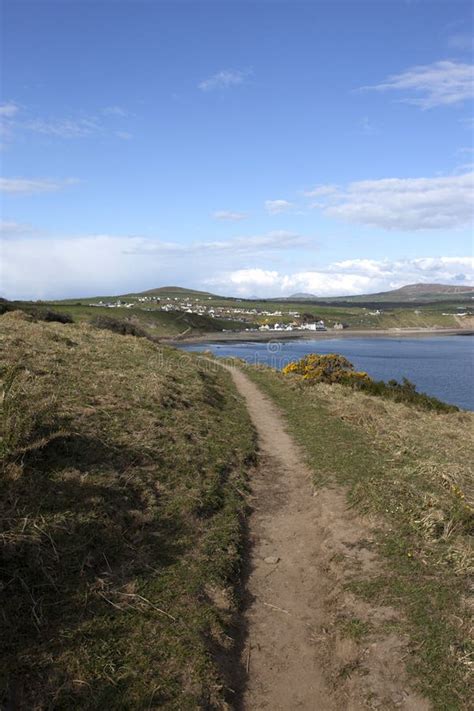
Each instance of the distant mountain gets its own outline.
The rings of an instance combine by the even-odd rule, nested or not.
[[[242,297],[220,296],[206,291],[202,291],[175,286],[164,286],[135,293],[130,293],[122,296],[154,296],[162,298],[172,298],[177,297],[195,299],[216,299],[229,302],[236,301],[284,302],[298,301],[312,303],[374,305],[381,303],[396,305],[397,304],[422,304],[431,302],[454,301],[471,303],[474,298],[474,286],[468,286],[418,283],[404,286],[394,290],[369,294],[331,297],[323,297],[307,292],[298,292],[286,297],[263,298],[259,297],[246,298]]]
[[[461,300],[468,300],[474,297],[474,286],[449,285],[417,283],[404,286],[394,290],[371,294],[343,297],[339,297],[333,300],[343,300],[347,302],[363,302],[367,301],[376,302],[398,302],[402,303],[430,301]]]
[[[314,294],[310,293],[300,292],[301,293],[296,293],[291,295],[287,297],[286,296],[287,300],[300,299],[314,299],[319,298]]]
[[[138,293],[134,293],[135,296],[158,296],[162,295],[167,296],[195,296],[193,297],[202,296],[215,296],[209,292],[190,289],[177,286],[163,286],[165,287],[160,287],[143,291]]]

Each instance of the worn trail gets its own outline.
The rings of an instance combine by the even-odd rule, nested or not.
[[[340,636],[335,621],[340,614],[353,614],[350,601],[343,592],[345,569],[355,566],[371,568],[373,555],[363,546],[369,532],[347,507],[343,490],[329,489],[317,493],[312,490],[311,475],[297,446],[286,430],[278,409],[241,370],[229,367],[237,388],[244,398],[259,438],[260,464],[252,481],[252,514],[250,518],[250,571],[247,587],[249,604],[245,613],[247,634],[241,660],[246,673],[246,682],[240,706],[246,711],[270,710],[338,711],[377,708],[401,708],[412,711],[428,711],[430,705],[409,689],[404,668],[402,640],[390,637],[362,647]],[[389,618],[394,611],[383,609],[365,610],[365,614]],[[343,560],[347,563],[334,566],[334,560]],[[359,609],[356,614],[363,616],[364,610]]]

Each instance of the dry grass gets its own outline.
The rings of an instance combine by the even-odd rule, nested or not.
[[[287,416],[290,428],[307,453],[317,487],[335,482],[347,486],[350,503],[366,514],[376,527],[377,548],[383,554],[385,563],[382,575],[356,577],[351,585],[352,592],[378,604],[391,605],[403,612],[403,627],[411,642],[407,663],[417,676],[419,687],[439,711],[467,710],[471,708],[474,662],[472,630],[474,553],[473,544],[474,523],[473,478],[474,445],[473,436],[474,414],[467,412],[431,412],[365,394],[340,385],[319,384],[308,386],[295,379],[264,368],[247,367],[247,372],[279,405]]]
[[[232,617],[232,586],[239,567],[246,469],[256,447],[248,416],[225,371],[208,372],[201,362],[170,349],[162,349],[145,339],[113,334],[86,326],[37,323],[12,312],[0,318],[1,377],[3,389],[2,416],[0,512],[0,619],[3,655],[0,676],[2,704],[25,709],[171,708],[222,707],[227,692],[215,659],[232,644],[225,633]],[[207,590],[224,590],[230,602],[225,608],[216,606]]]
[[[474,416],[471,412],[448,413],[439,414],[419,411],[406,405],[388,401],[382,402],[358,392],[348,392],[345,387],[319,384],[307,396],[322,401],[331,414],[365,431],[379,448],[384,451],[397,467],[398,473],[418,510],[417,518],[413,521],[430,545],[444,540],[443,555],[453,563],[457,573],[472,573],[474,561],[472,546],[472,517],[474,513]]]

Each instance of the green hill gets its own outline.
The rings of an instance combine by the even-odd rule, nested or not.
[[[148,295],[165,296],[189,296],[196,297],[203,296],[201,297],[216,296],[209,292],[190,289],[177,286],[165,286],[127,295],[142,296]]]

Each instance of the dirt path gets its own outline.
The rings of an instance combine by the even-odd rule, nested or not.
[[[431,706],[409,689],[403,662],[404,641],[391,634],[382,638],[376,637],[364,646],[341,634],[337,622],[355,615],[358,619],[393,620],[397,612],[388,608],[369,608],[354,600],[343,588],[347,577],[354,568],[370,571],[377,562],[370,548],[370,530],[347,507],[344,491],[334,489],[313,492],[310,473],[294,441],[286,431],[280,414],[276,407],[242,371],[229,367],[238,390],[244,397],[259,438],[260,464],[252,481],[252,513],[250,520],[251,559],[247,591],[250,602],[245,613],[247,635],[241,661],[247,677],[240,707],[246,711],[276,710],[332,711],[400,708],[412,711],[427,711]]]

